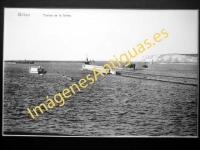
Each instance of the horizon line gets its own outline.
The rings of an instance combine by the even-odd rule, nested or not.
[[[18,59],[16,60],[2,60],[5,61],[24,61],[22,60],[31,61],[72,61],[75,62],[73,61],[83,62],[81,61],[85,62],[85,60],[41,60],[27,59]],[[198,53],[183,54],[178,53],[169,53],[165,54],[152,54],[155,55],[162,55],[173,54],[186,55],[198,55]],[[109,61],[107,60],[93,60],[96,61]],[[146,56],[153,56],[151,55],[143,55]]]

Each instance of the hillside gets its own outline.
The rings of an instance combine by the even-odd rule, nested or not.
[[[141,60],[139,61],[144,62],[150,62],[154,61],[152,62],[165,63],[197,63],[198,61],[198,54],[157,54],[155,55],[143,56]]]

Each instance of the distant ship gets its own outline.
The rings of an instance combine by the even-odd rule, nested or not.
[[[34,64],[34,61],[26,61],[26,58],[25,61],[15,61],[16,64]]]
[[[88,65],[90,65],[91,62],[94,63],[96,62],[93,60],[88,61],[88,57],[86,55],[86,61],[84,63]]]

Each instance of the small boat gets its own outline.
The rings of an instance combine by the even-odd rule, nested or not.
[[[141,66],[144,68],[148,68],[148,64],[147,66],[145,61],[145,65]]]
[[[40,67],[42,66],[33,66],[29,67],[29,73],[37,73],[35,74],[43,75],[47,73],[48,72]]]
[[[40,67],[39,69],[38,67],[38,74],[42,75],[46,74],[46,71]]]

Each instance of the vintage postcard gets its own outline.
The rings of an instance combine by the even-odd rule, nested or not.
[[[3,136],[13,136],[17,135],[24,136],[53,136],[100,137],[197,137],[198,111],[198,39],[198,10],[184,10],[102,9],[55,9],[21,8],[4,8],[3,86]]]

